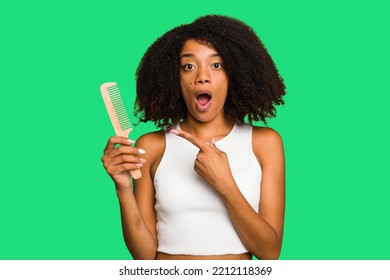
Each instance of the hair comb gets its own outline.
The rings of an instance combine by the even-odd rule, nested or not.
[[[132,130],[131,124],[127,113],[116,82],[110,82],[106,83],[103,83],[100,88],[101,93],[109,115],[112,124],[114,128],[115,132],[117,136],[127,137]],[[141,172],[138,168],[137,170],[131,170],[131,175],[134,179],[138,179],[142,176]]]

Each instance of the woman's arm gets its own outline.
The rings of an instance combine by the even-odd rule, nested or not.
[[[211,140],[210,145],[206,145],[193,136],[183,131],[172,131],[176,134],[185,138],[201,149],[195,162],[195,169],[219,194],[223,200],[232,221],[242,241],[247,249],[259,259],[277,259],[280,255],[283,231],[284,217],[285,193],[285,177],[284,156],[282,140],[278,133],[271,129],[254,127],[252,140],[253,150],[262,168],[261,197],[259,209],[259,213],[256,213],[241,193],[232,175],[226,154],[218,149]]]
[[[268,128],[260,128],[254,127],[253,134],[253,149],[256,156],[262,167],[262,177],[259,213],[256,213],[240,192],[234,180],[230,180],[229,192],[222,197],[233,223],[240,237],[247,249],[259,259],[277,259],[280,255],[283,233],[285,201],[285,165],[282,139],[276,131]]]
[[[151,170],[157,145],[152,141],[156,138],[148,134],[140,138],[136,144],[137,148],[128,145],[125,138],[112,137],[106,147],[102,160],[108,173],[114,181],[120,206],[123,234],[127,246],[134,259],[155,259],[157,248],[156,225],[156,219],[154,211],[154,190],[151,175]],[[129,175],[129,170],[141,168],[142,176],[140,179],[134,180],[134,193],[131,187],[131,182]],[[115,148],[115,144],[121,144],[121,146]],[[143,149],[147,153],[142,153]],[[141,154],[139,149],[142,147]]]

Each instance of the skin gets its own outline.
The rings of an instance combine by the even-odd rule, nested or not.
[[[252,137],[252,149],[262,169],[261,196],[258,214],[253,210],[241,193],[232,175],[227,155],[218,148],[218,141],[229,134],[234,124],[227,119],[224,113],[224,105],[228,90],[228,78],[223,67],[223,61],[214,48],[195,40],[189,40],[184,44],[181,54],[180,84],[189,115],[180,125],[181,130],[170,130],[174,134],[187,140],[200,149],[194,161],[194,170],[207,181],[211,188],[215,189],[222,199],[229,215],[243,243],[250,253],[228,255],[206,256],[170,255],[157,251],[156,214],[154,208],[155,203],[153,179],[165,149],[165,137],[163,131],[146,134],[139,139],[135,147],[125,138],[116,136],[110,138],[106,146],[102,160],[107,172],[114,181],[120,205],[123,233],[126,244],[134,259],[227,259],[236,260],[252,258],[252,254],[260,259],[277,259],[280,254],[283,232],[285,196],[285,175],[283,146],[281,138],[277,132],[269,128],[254,127]],[[198,104],[196,97],[199,92],[208,92],[212,98],[206,109]],[[140,168],[143,176],[134,182],[134,191],[132,191],[129,171]]]

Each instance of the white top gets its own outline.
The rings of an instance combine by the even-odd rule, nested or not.
[[[199,149],[187,140],[167,132],[165,152],[155,174],[154,181],[156,201],[155,207],[157,218],[157,229],[158,247],[157,251],[169,254],[208,255],[237,254],[248,252],[241,241],[229,217],[226,209],[219,195],[194,170],[194,162]],[[216,142],[216,146],[227,154],[231,170],[235,180],[241,192],[254,210],[258,212],[260,196],[260,187],[262,175],[261,169],[252,149],[252,126],[248,124],[235,125],[230,133],[222,139]]]

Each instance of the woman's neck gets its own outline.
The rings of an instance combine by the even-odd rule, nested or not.
[[[192,134],[198,138],[207,142],[213,137],[218,140],[224,137],[229,134],[235,124],[226,118],[215,119],[215,120],[208,122],[201,122],[193,118],[186,118],[180,125],[181,130],[185,131]]]

